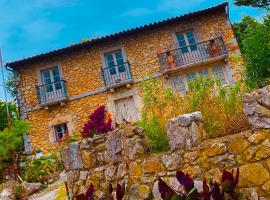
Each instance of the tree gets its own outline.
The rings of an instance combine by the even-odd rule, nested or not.
[[[10,129],[6,129],[2,131],[0,131],[0,176],[3,176],[3,171],[8,172],[15,178],[15,175],[18,174],[17,161],[18,163],[18,154],[22,152],[23,148],[23,134],[27,134],[29,129],[28,124],[24,121],[16,119],[12,121],[12,124]]]
[[[7,122],[7,120],[6,105],[4,101],[0,101],[0,131],[2,131],[6,128]],[[14,119],[18,119],[19,115],[18,112],[17,107],[14,102],[9,102],[8,105],[10,115],[11,119],[11,121],[16,120]]]
[[[235,0],[234,3],[238,6],[249,6],[261,8],[266,8],[270,6],[270,1],[268,0]]]
[[[268,13],[264,18],[262,24],[253,18],[245,16],[240,23],[237,23],[233,25],[243,56],[244,56],[246,68],[245,69],[246,83],[249,87],[254,88],[260,88],[266,85],[270,84],[270,16]]]

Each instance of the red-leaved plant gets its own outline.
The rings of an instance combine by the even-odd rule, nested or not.
[[[94,187],[92,183],[91,183],[86,193],[87,194],[81,194],[76,196],[76,200],[93,200],[94,198]],[[125,188],[126,187],[122,186],[118,183],[117,182],[116,189],[116,199],[118,200],[122,200],[124,196]],[[109,185],[109,200],[114,200],[113,192],[113,188],[111,182]]]
[[[192,178],[190,178],[188,174],[185,174],[181,171],[177,171],[176,176],[176,177],[179,182],[184,188],[184,193],[180,193],[175,191],[169,186],[160,178],[159,177],[158,183],[158,187],[161,194],[161,198],[164,200],[171,200],[175,199],[184,200],[220,200],[224,200],[225,193],[226,194],[227,194],[231,200],[237,200],[238,198],[238,193],[235,191],[239,180],[239,169],[237,169],[236,175],[234,179],[233,175],[233,171],[231,172],[224,170],[222,175],[221,184],[217,183],[218,182],[207,184],[206,180],[204,177],[203,184],[203,191],[199,193],[197,189],[194,186],[194,182]]]
[[[103,105],[99,107],[90,115],[88,122],[84,125],[82,132],[81,132],[83,137],[88,137],[93,135],[94,134],[101,134],[106,133],[112,130],[112,120],[110,114],[106,115],[106,110],[104,105]]]

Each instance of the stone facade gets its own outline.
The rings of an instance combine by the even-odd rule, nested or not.
[[[39,149],[44,150],[49,149],[58,148],[58,144],[52,140],[53,134],[53,127],[57,123],[68,123],[71,134],[79,134],[92,111],[99,105],[106,105],[109,111],[114,114],[116,97],[120,99],[123,93],[133,96],[135,102],[135,106],[139,111],[142,107],[143,103],[136,91],[140,87],[138,83],[145,79],[150,75],[154,77],[161,77],[161,80],[166,80],[176,75],[176,73],[168,76],[163,76],[158,59],[157,53],[166,47],[175,48],[174,33],[189,30],[193,30],[198,41],[203,41],[222,36],[228,52],[228,58],[211,63],[206,63],[196,67],[196,69],[220,65],[226,68],[227,77],[230,83],[240,78],[241,66],[236,60],[241,61],[241,55],[230,23],[224,9],[223,11],[210,12],[206,15],[191,18],[186,21],[176,22],[120,38],[109,41],[105,41],[94,46],[89,47],[60,55],[34,61],[30,64],[22,66],[15,70],[17,77],[17,93],[21,114],[23,117],[27,118],[31,126],[31,131],[30,136],[34,150]],[[126,57],[130,64],[134,82],[130,88],[126,88],[116,89],[114,94],[109,93],[104,86],[101,69],[102,63],[101,53],[119,46],[125,50]],[[64,104],[51,106],[46,109],[40,107],[37,97],[36,87],[39,83],[39,79],[40,70],[48,68],[54,66],[60,66],[62,77],[66,82],[67,95],[69,100]],[[186,73],[195,69],[191,66],[180,73]],[[134,94],[128,90],[135,90]]]
[[[86,191],[91,182],[95,187],[95,196],[105,200],[108,193],[109,182],[115,186],[117,182],[126,186],[125,199],[161,199],[157,185],[157,178],[162,177],[171,187],[177,191],[182,189],[175,176],[177,169],[189,174],[196,180],[195,183],[197,187],[201,188],[203,177],[220,182],[221,176],[223,169],[232,170],[230,169],[240,168],[240,176],[239,187],[242,194],[254,200],[259,199],[270,199],[270,140],[270,131],[266,130],[248,131],[202,142],[190,147],[176,146],[171,144],[172,151],[161,153],[150,154],[147,147],[148,143],[143,129],[132,126],[128,126],[124,129],[117,129],[103,136],[100,136],[78,142],[73,144],[62,151],[62,158],[67,174],[69,193],[71,197]],[[182,137],[185,142],[190,138]]]

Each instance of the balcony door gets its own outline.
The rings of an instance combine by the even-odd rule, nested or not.
[[[42,85],[41,89],[42,87],[41,95],[40,93],[42,102],[46,102],[63,97],[63,92],[62,88],[61,79],[58,67],[54,67],[52,68],[47,70],[41,71],[43,87]]]
[[[105,78],[109,79],[111,83],[112,82],[115,83],[120,82],[126,79],[127,74],[122,52],[121,51],[120,49],[109,53],[106,53],[105,56],[106,64],[108,69],[108,73],[105,75],[110,76]]]
[[[181,33],[177,33],[176,35],[179,47],[180,48],[178,52],[176,53],[180,54],[180,64],[183,65],[192,63],[202,59],[203,54],[199,44],[198,45],[194,34],[192,31],[187,31],[189,32]]]

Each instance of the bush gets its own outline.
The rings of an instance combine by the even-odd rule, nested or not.
[[[90,115],[89,120],[83,127],[82,136],[85,137],[93,136],[93,134],[101,134],[106,133],[112,130],[112,120],[110,115],[106,116],[106,110],[104,105],[99,107]],[[106,123],[106,119],[107,117],[107,121]]]
[[[55,173],[60,172],[63,168],[62,164],[57,155],[51,155],[46,157],[44,156],[35,159],[28,164],[27,165],[24,170],[23,174],[23,178],[25,181],[33,183],[38,182],[44,183],[48,181],[48,180],[53,177],[49,176]]]
[[[235,117],[243,114],[242,107],[242,92],[243,88],[240,83],[225,87],[221,87],[220,80],[215,80],[211,78],[198,76],[195,80],[189,83],[189,90],[185,95],[181,95],[172,91],[168,86],[157,79],[153,79],[146,81],[142,84],[144,99],[144,107],[142,119],[138,124],[144,127],[151,141],[151,146],[153,151],[162,151],[168,149],[168,144],[166,130],[167,121],[182,114],[189,113],[197,111],[201,111],[204,118],[205,129],[210,138],[225,135],[227,130],[232,126],[231,120]]]

